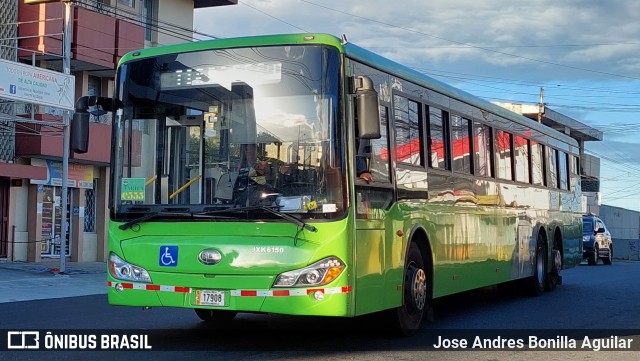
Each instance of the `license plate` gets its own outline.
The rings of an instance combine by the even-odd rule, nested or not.
[[[196,290],[196,305],[219,306],[225,306],[225,291],[209,290]]]

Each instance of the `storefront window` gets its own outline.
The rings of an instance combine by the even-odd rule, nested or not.
[[[61,237],[62,201],[61,202],[62,187],[43,186],[42,218],[41,255],[45,257],[50,256],[60,256]],[[71,215],[68,211],[67,215],[66,244],[66,256],[71,255],[71,243],[72,235],[70,231],[72,229],[71,224],[72,220]],[[68,199],[72,199],[72,189],[68,189]],[[71,203],[67,202],[67,212],[71,207]]]

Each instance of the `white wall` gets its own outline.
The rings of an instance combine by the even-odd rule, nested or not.
[[[640,232],[640,212],[635,211],[622,208],[605,205],[600,206],[600,217],[605,223],[611,234],[613,239],[638,239]]]
[[[13,253],[13,261],[27,261],[27,241],[34,241],[28,239],[27,217],[28,201],[28,180],[23,180],[23,185],[20,187],[10,187],[9,223],[7,240],[17,242],[13,244],[9,244],[8,254],[11,255]],[[15,227],[15,236],[14,234],[14,225]],[[13,245],[13,250],[11,248]]]
[[[157,2],[157,12],[155,15],[159,19],[167,23],[178,25],[185,28],[193,29],[194,8],[194,4],[193,0],[163,0]],[[163,33],[157,33],[157,45],[165,45],[189,42],[183,37],[186,36],[190,38],[192,37],[192,32],[182,33],[180,38],[175,37],[166,33],[172,33],[172,31],[163,30]],[[158,24],[161,29],[167,26],[167,25],[161,23]]]
[[[600,217],[605,223],[612,236],[614,253],[614,258],[618,259],[633,260],[640,260],[640,212],[622,208],[605,205],[600,206]]]

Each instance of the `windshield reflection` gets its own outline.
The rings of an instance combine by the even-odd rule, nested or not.
[[[321,46],[298,46],[216,50],[169,55],[132,62],[120,67],[118,93],[124,106],[116,118],[116,145],[113,172],[114,190],[112,200],[117,213],[155,211],[180,206],[181,211],[198,211],[220,208],[260,206],[276,207],[283,212],[299,213],[307,217],[335,217],[344,209],[341,134],[337,118],[339,58],[337,50]]]

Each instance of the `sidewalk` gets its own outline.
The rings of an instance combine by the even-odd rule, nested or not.
[[[107,290],[106,281],[106,262],[66,262],[64,275],[59,273],[60,259],[51,259],[36,263],[0,261],[0,303],[82,296],[86,295],[105,294]]]

